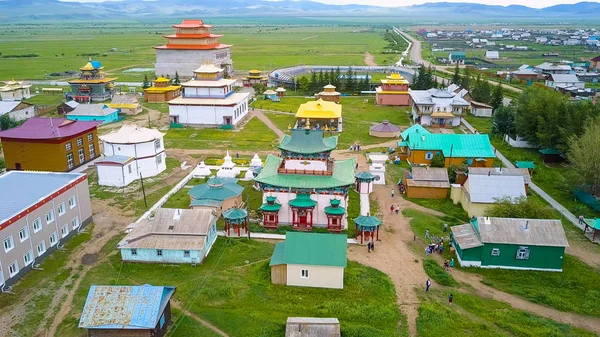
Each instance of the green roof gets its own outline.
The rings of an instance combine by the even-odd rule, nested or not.
[[[355,160],[351,159],[343,160],[334,162],[333,172],[332,176],[305,175],[297,174],[282,174],[278,173],[278,169],[284,159],[273,155],[268,155],[264,167],[254,180],[260,183],[267,184],[272,186],[296,188],[331,188],[348,186],[353,185],[355,180],[354,176],[355,164]]]
[[[539,152],[545,155],[560,155],[561,153],[561,152],[554,148],[547,148],[543,149],[540,149]]]
[[[287,232],[286,235],[285,243],[281,243],[283,246],[283,264],[311,265],[345,267],[347,266],[347,235],[339,234],[305,233],[299,232]],[[276,246],[271,263],[273,260],[278,253]]]
[[[191,201],[190,206],[202,206],[215,207],[219,207],[222,205],[222,201],[209,199],[195,199]]]
[[[324,138],[322,130],[312,130],[292,129],[292,135],[284,135],[278,147],[282,150],[302,154],[311,154],[323,152],[328,152],[333,150],[337,147],[338,137],[336,136]]]
[[[273,201],[276,199],[275,197],[267,197],[267,202],[267,203],[263,203],[260,208],[260,210],[269,212],[275,212],[280,210],[281,206],[281,204]],[[272,201],[274,202],[272,204],[268,203],[270,201]]]
[[[408,140],[406,139],[410,137],[408,136],[415,133],[422,134],[429,134],[431,133],[422,126],[418,124],[415,124],[410,127],[402,132],[401,131],[401,136],[403,140]]]
[[[409,136],[408,142],[410,150],[422,150],[441,151],[446,158],[452,157],[467,158],[496,158],[495,154],[490,142],[488,135],[484,134],[428,134],[430,135]]]
[[[248,217],[248,213],[245,209],[235,208],[230,208],[222,213],[223,217],[229,220],[239,220],[244,219]]]
[[[515,163],[517,168],[534,169],[535,167],[535,166],[534,162],[530,161],[518,161]]]
[[[284,264],[284,252],[285,244],[284,242],[280,242],[275,245],[275,248],[269,264],[271,266]]]
[[[584,219],[587,224],[594,229],[599,230],[600,230],[600,218],[595,218],[597,219]]]
[[[376,179],[376,176],[371,173],[372,172],[365,171],[363,172],[359,172],[355,177],[360,180],[371,180],[371,181]]]
[[[209,199],[221,201],[241,195],[244,188],[237,184],[238,179],[232,178],[210,178],[205,184],[197,185],[191,188],[188,193],[191,197],[197,200],[204,199]]]
[[[404,141],[400,141],[397,143],[398,147],[404,147],[408,146],[408,142]]]
[[[333,215],[344,215],[346,211],[345,208],[339,206],[340,204],[340,200],[338,199],[331,199],[330,202],[331,206],[327,206],[324,210],[326,214]]]
[[[362,215],[354,219],[355,224],[359,227],[367,227],[372,228],[380,226],[382,222],[380,220],[373,216],[362,216]]]
[[[318,203],[310,198],[310,194],[297,194],[295,199],[293,199],[289,201],[289,205],[293,207],[310,208],[315,207]]]
[[[466,57],[466,53],[463,51],[454,51],[449,54],[453,57]]]

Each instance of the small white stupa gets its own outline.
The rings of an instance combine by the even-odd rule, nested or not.
[[[204,161],[201,161],[194,170],[193,174],[193,178],[203,178],[211,175],[211,170],[205,165]]]
[[[231,156],[230,156],[228,150],[225,157],[224,156],[224,161],[219,170],[217,173],[217,177],[234,178],[235,178],[241,173],[240,169],[236,167],[236,165],[232,160]]]
[[[255,153],[255,154],[251,160],[250,164],[250,168],[260,168],[263,166],[263,162],[262,161],[259,157],[258,154]]]

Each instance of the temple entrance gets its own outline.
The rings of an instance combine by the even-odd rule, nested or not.
[[[223,117],[224,119],[224,125],[230,125],[232,124],[232,120],[231,117]]]
[[[299,208],[297,209],[293,209],[293,219],[292,228],[299,230],[305,230],[309,231],[312,230],[312,208]]]

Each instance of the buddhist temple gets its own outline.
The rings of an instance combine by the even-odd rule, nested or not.
[[[252,69],[254,70],[250,70],[247,76],[242,78],[243,85],[246,87],[251,87],[255,84],[259,83],[264,85],[266,86],[268,82],[267,78],[262,76],[260,70]]]
[[[324,90],[314,95],[317,100],[322,99],[322,100],[332,102],[339,103],[341,94],[335,90],[337,88],[336,87],[330,84],[327,85],[323,87]]]
[[[231,45],[221,44],[220,39],[223,35],[211,33],[212,25],[207,25],[201,20],[183,20],[181,24],[177,24],[172,26],[175,30],[175,34],[162,36],[168,41],[165,45],[154,47],[156,51],[156,56],[155,73],[167,75],[173,78],[177,72],[180,77],[190,78],[194,75],[194,71],[202,62],[207,60],[215,64],[219,67],[225,69],[227,74],[233,74],[234,70],[231,58]]]
[[[356,164],[354,159],[336,161],[331,158],[331,152],[336,148],[338,140],[337,136],[329,137],[324,137],[324,132],[320,130],[300,129],[293,129],[291,135],[284,135],[278,147],[282,151],[279,156],[269,155],[263,168],[254,180],[259,188],[263,191],[263,222],[265,227],[276,228],[281,225],[291,225],[293,229],[310,231],[314,227],[328,228],[330,232],[339,232],[348,228],[347,211],[349,190],[355,183],[354,169]]]
[[[316,101],[310,101],[300,105],[296,114],[298,128],[305,128],[307,125],[315,129],[330,131],[335,131],[342,132],[342,105],[320,99]]]
[[[19,101],[30,98],[31,94],[30,89],[31,85],[29,82],[17,81],[12,80],[5,82],[4,86],[0,87],[0,96],[2,101]]]
[[[248,113],[248,101],[249,93],[235,93],[233,85],[237,80],[223,78],[222,74],[224,70],[205,60],[200,68],[195,70],[193,79],[182,84],[182,96],[169,101],[169,113],[171,122],[190,126],[211,126],[224,128],[232,128],[240,122]]]
[[[154,81],[154,85],[148,88],[144,89],[144,95],[146,102],[153,103],[157,103],[166,102],[180,96],[181,94],[181,86],[172,84],[171,80],[163,77],[159,77]]]
[[[381,80],[381,86],[376,88],[376,104],[379,105],[408,106],[412,103],[408,92],[409,88],[409,82],[401,75],[397,73],[394,73]]]
[[[81,73],[79,79],[69,81],[71,88],[71,96],[78,102],[96,102],[105,101],[111,99],[116,90],[115,89],[114,82],[117,78],[107,78],[102,71],[103,67],[100,62],[94,61],[90,58],[87,64],[80,68]]]

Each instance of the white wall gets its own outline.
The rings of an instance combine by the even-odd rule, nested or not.
[[[471,114],[475,116],[482,117],[491,117],[492,115],[492,108],[480,108],[472,107],[471,110]]]
[[[18,89],[13,91],[1,92],[0,95],[3,101],[20,101],[24,99],[27,99],[31,97],[30,90],[30,88],[25,88],[21,89]]]
[[[313,211],[313,227],[327,227],[328,220],[324,210],[326,207],[330,206],[330,200],[335,198],[341,200],[340,207],[345,207],[347,213],[347,197],[330,195],[312,194],[310,198],[318,202]],[[279,212],[279,223],[286,225],[291,225],[293,220],[291,207],[289,205],[289,201],[295,199],[297,195],[294,193],[280,192],[268,192],[263,194],[263,203],[266,203],[266,196],[274,196],[277,198],[277,202],[281,203],[281,208]],[[348,221],[346,212],[342,220],[342,229],[347,229]]]
[[[9,113],[8,112],[9,117],[15,120],[16,121],[20,121],[28,119],[35,116],[35,108],[33,105],[24,109],[16,110]]]
[[[530,143],[518,136],[516,136],[516,139],[511,138],[507,135],[506,134],[504,139],[508,142],[510,146],[518,148],[535,148],[537,147],[530,144]]]
[[[179,123],[183,124],[216,126],[224,124],[224,117],[231,117],[234,126],[248,114],[248,108],[247,99],[240,102],[233,107],[225,106],[177,105],[169,105],[170,116],[179,116]],[[238,115],[235,114],[236,108],[239,112]]]
[[[326,288],[343,289],[344,269],[343,267],[320,266],[310,265],[299,265],[287,264],[287,286],[296,286],[313,287]],[[308,270],[308,278],[302,278],[301,276],[302,270]]]
[[[131,162],[124,166],[116,165],[101,165],[103,164],[96,165],[98,176],[98,181],[99,185],[104,186],[112,186],[119,187],[126,186],[138,178],[139,178],[139,174],[136,167],[135,163]],[[129,167],[131,167],[131,174],[129,171]]]
[[[121,155],[143,159],[136,159],[133,163],[136,168],[138,179],[141,172],[144,178],[155,176],[166,169],[166,154],[164,151],[164,142],[161,136],[160,141],[160,146],[156,149],[154,141],[134,144],[114,144],[106,142],[103,142],[103,152],[104,156]],[[161,157],[160,163],[157,163],[157,156]]]
[[[176,72],[183,77],[192,77],[195,69],[199,68],[204,60],[209,60],[219,67],[222,64],[227,64],[231,65],[227,71],[231,74],[233,71],[230,48],[223,48],[225,49],[203,50],[172,50],[156,49],[156,56],[155,73],[160,76],[162,75],[174,77]],[[227,53],[227,56],[223,58],[217,58],[217,54]]]
[[[211,97],[224,98],[226,94],[230,91],[227,87],[217,87],[213,88],[207,87],[184,87],[184,97],[193,97],[197,96],[206,97]]]
[[[285,162],[285,168],[288,169],[304,170],[308,170],[327,171],[327,164],[325,161],[309,160],[300,160],[286,159]],[[308,165],[302,164],[308,162]]]

